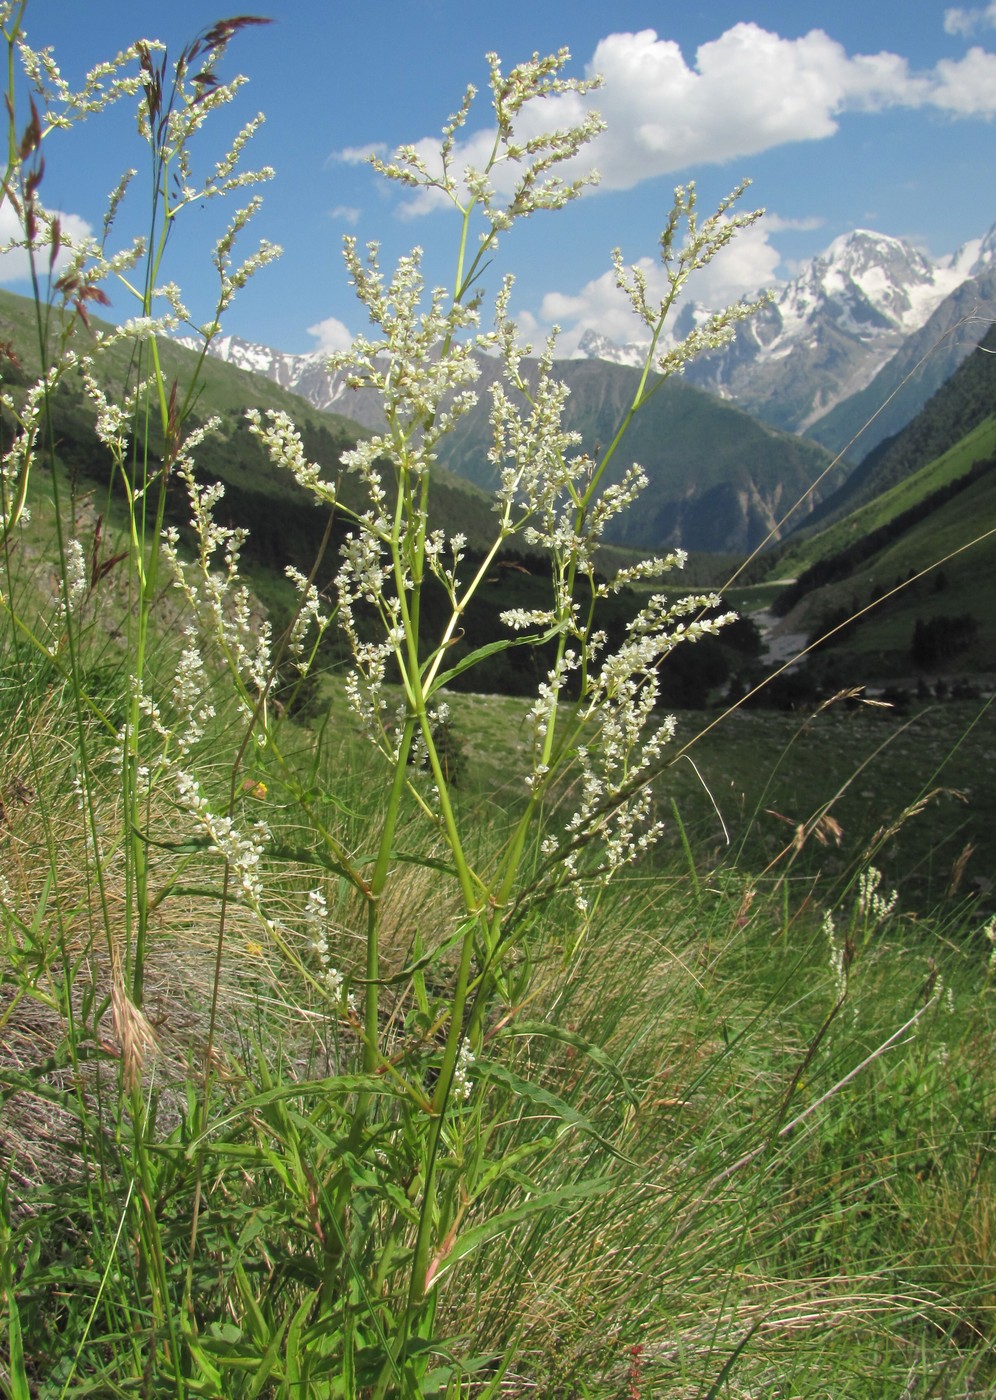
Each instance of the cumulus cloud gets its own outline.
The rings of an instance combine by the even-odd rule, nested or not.
[[[334,317],[328,317],[308,328],[307,333],[316,339],[315,351],[329,354],[349,348],[354,338],[344,323]]]
[[[350,226],[355,226],[358,222],[360,217],[361,211],[357,206],[338,205],[329,211],[329,216],[332,220],[344,223]]]
[[[974,45],[961,61],[943,60],[937,64],[937,84],[931,99],[934,103],[954,116],[986,115],[990,117],[996,114],[996,54],[990,53]]]
[[[9,201],[4,201],[0,208],[0,283],[16,283],[30,278],[31,267],[28,251],[25,247],[10,247],[12,243],[23,239],[24,233],[18,217]],[[57,278],[69,261],[71,246],[93,236],[93,227],[80,216],[60,211],[49,211],[52,216],[59,218],[63,245],[56,259],[53,274]],[[36,255],[39,269],[48,272],[48,248],[42,248]]]
[[[739,23],[696,51],[694,67],[689,65],[675,42],[659,38],[653,30],[612,34],[599,42],[588,70],[604,74],[605,87],[598,100],[610,128],[600,140],[597,158],[607,188],[628,188],[643,179],[698,165],[748,157],[790,142],[825,139],[837,132],[840,117],[847,112],[873,113],[889,108],[934,106],[958,116],[989,116],[994,109],[993,55],[974,48],[962,60],[944,60],[928,73],[914,73],[905,58],[893,53],[849,55],[841,44],[818,28],[796,39],[785,39],[752,23]]]
[[[957,7],[946,10],[944,16],[944,30],[951,35],[971,35],[983,28],[996,27],[996,0],[992,0],[985,8],[975,8],[969,9]]]
[[[876,113],[891,108],[934,107],[953,117],[990,117],[996,110],[996,55],[974,46],[962,59],[940,61],[933,69],[914,73],[906,59],[896,53],[852,54],[820,28],[789,40],[752,22],[741,22],[698,48],[690,64],[675,41],[661,37],[652,29],[611,34],[599,41],[585,72],[604,77],[604,87],[586,100],[570,93],[523,110],[521,135],[527,140],[541,129],[580,122],[586,105],[596,105],[609,126],[568,175],[597,164],[603,189],[629,189],[641,182],[695,167],[750,157],[784,144],[832,138],[846,112]],[[453,149],[456,168],[482,167],[492,152],[493,130],[470,132]],[[996,0],[982,10],[948,10],[946,24],[961,33],[996,21]],[[445,197],[436,190],[415,192],[402,206],[402,214],[411,218],[435,210]],[[438,169],[438,138],[413,143],[431,171]],[[516,181],[517,166],[496,170],[496,186],[506,194]],[[339,159],[355,164],[374,147],[339,152]]]

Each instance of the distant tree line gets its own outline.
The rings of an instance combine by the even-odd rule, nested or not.
[[[974,642],[979,632],[978,620],[968,612],[957,616],[947,616],[941,615],[926,619],[919,617],[915,620],[911,645],[911,660],[916,670],[934,670],[944,665]]]

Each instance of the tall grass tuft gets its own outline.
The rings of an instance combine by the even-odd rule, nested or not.
[[[668,293],[653,304],[639,270],[615,267],[649,343],[645,370],[616,434],[596,458],[576,454],[549,340],[527,381],[506,278],[485,327],[483,273],[517,219],[554,212],[582,194],[569,164],[601,127],[596,114],[527,140],[522,111],[598,86],[566,76],[567,51],[511,68],[488,56],[495,144],[482,170],[457,170],[454,147],[476,96],[469,88],[431,163],[408,147],[378,169],[452,209],[455,259],[449,289],[426,289],[417,251],[391,271],[347,238],[345,268],[373,329],[335,363],[383,400],[383,427],[342,456],[363,500],[346,505],[285,416],[248,407],[247,422],[275,465],[348,530],[331,592],[294,568],[291,624],[277,635],[241,571],[246,532],[221,512],[222,489],[203,474],[214,425],[195,418],[200,364],[240,288],[280,251],[266,242],[240,255],[269,172],[244,165],[259,116],[237,129],[222,160],[202,169],[202,128],[222,123],[244,80],[222,75],[246,16],[210,25],[171,61],[160,44],[140,40],[71,92],[50,56],[27,45],[24,1],[0,6],[10,66],[4,193],[32,268],[38,377],[4,392],[0,520],[0,1143],[0,1389],[6,1396],[307,1396],[981,1394],[992,1383],[991,1038],[992,936],[910,951],[902,910],[873,867],[820,910],[732,867],[673,869],[661,853],[660,783],[676,722],[659,712],[658,668],[731,618],[711,593],[672,600],[649,586],[683,563],[679,553],[602,578],[594,564],[606,522],[637,503],[646,480],[636,465],[605,485],[633,415],[692,354],[728,340],[752,305],[734,305],[674,349],[661,336],[686,281],[759,215],[736,212],[743,186],[700,222],[693,187],[679,189],[659,242]],[[111,198],[100,239],[76,239],[45,206],[44,150],[69,124],[110,120],[121,103],[136,107],[145,176],[127,175]],[[498,355],[503,372],[492,393],[495,533],[481,565],[433,522],[434,448],[474,402],[478,352]],[[554,658],[522,720],[521,770],[486,783],[452,724],[446,687],[500,650],[544,646]],[[505,613],[501,638],[461,654],[461,620],[500,554],[514,542],[547,554],[551,592],[544,608]],[[172,230],[195,202],[242,200],[211,251],[219,292],[206,317],[191,315],[169,269]],[[53,432],[53,404],[69,392],[86,402],[108,466],[104,500],[82,494]],[[638,579],[647,599],[620,642],[598,630],[599,599]],[[180,328],[202,339],[187,382],[165,375],[160,346]],[[113,229],[124,199],[146,209],[146,235],[119,249]],[[134,317],[110,330],[95,320],[111,284],[134,298]],[[321,675],[322,642],[336,632],[350,659],[339,677]],[[426,622],[429,583],[449,600],[442,624]],[[308,724],[295,719],[294,688],[308,685]]]

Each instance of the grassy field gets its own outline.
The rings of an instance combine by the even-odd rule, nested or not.
[[[668,819],[667,863],[680,853],[683,827],[699,865],[747,869],[758,873],[770,866],[772,881],[791,870],[792,880],[821,887],[827,899],[873,860],[922,907],[929,909],[956,884],[959,895],[981,898],[980,909],[991,911],[996,887],[996,790],[984,777],[996,761],[996,707],[984,701],[948,701],[920,705],[899,715],[887,704],[843,699],[821,711],[788,713],[744,708],[719,719],[720,711],[680,711],[673,755],[654,785],[657,808]],[[451,697],[454,740],[464,756],[461,799],[470,803],[483,793],[511,814],[523,799],[522,783],[507,775],[519,773],[527,746],[527,703],[514,698],[457,694]],[[841,827],[828,846],[811,833],[799,853],[790,850],[798,828],[816,826],[825,814]]]
[[[996,1273],[993,1267],[992,787],[977,780],[993,759],[992,712],[940,705],[904,723],[868,707],[835,708],[808,722],[770,713],[731,715],[655,781],[668,829],[662,848],[622,875],[583,921],[564,897],[540,898],[525,920],[512,1000],[484,1040],[492,1080],[480,1079],[478,1132],[487,1135],[489,1160],[519,1163],[479,1197],[466,1222],[468,1261],[445,1271],[436,1314],[441,1355],[461,1358],[459,1394],[893,1398],[914,1382],[925,1394],[982,1397],[996,1381]],[[109,988],[102,940],[88,919],[72,778],[75,739],[53,682],[2,689],[5,1265],[17,1301],[28,1393],[42,1397],[128,1391],[128,1375],[158,1375],[154,1394],[175,1393],[155,1319],[159,1285],[147,1278],[132,1231],[114,1232],[115,1212],[126,1222],[136,1148],[115,1112],[116,1032],[99,1017]],[[352,1052],[349,1020],[338,1021],[249,912],[232,905],[216,1038],[224,1073],[213,1086],[209,1122],[190,1120],[183,1104],[198,1084],[188,1059],[207,1032],[216,944],[217,859],[177,842],[183,834],[161,809],[144,1001],[156,1031],[142,1079],[155,1109],[142,1117],[155,1167],[144,1188],[161,1223],[166,1298],[179,1299],[190,1260],[190,1200],[198,1179],[207,1208],[195,1262],[199,1362],[189,1393],[284,1395],[266,1338],[284,1336],[323,1252],[288,1172],[329,1170],[329,1057],[341,1066]],[[523,702],[487,696],[452,696],[454,749],[463,763],[456,794],[484,864],[499,852],[524,797],[508,774],[522,769]],[[281,742],[293,770],[310,771],[326,795],[319,814],[361,852],[380,800],[368,742],[344,718],[340,690],[331,688],[331,721],[319,750],[314,730],[287,728]],[[385,915],[385,974],[405,968],[414,948],[446,947],[453,911],[451,880],[430,864],[405,864]],[[271,829],[270,881],[290,919],[301,877],[288,878],[287,854],[302,832],[271,765],[261,754],[250,774]],[[385,1001],[399,1053],[433,982],[403,977]],[[335,958],[347,969],[360,950],[352,902],[336,899]],[[859,889],[870,863],[897,905],[879,918]],[[117,1142],[94,1178],[85,1155],[103,1121]],[[115,833],[113,787],[92,790],[106,838]],[[679,745],[702,726],[703,715],[680,715]],[[312,1322],[297,1345],[330,1354]],[[314,1395],[342,1393],[320,1375],[308,1382]],[[951,895],[952,865],[975,844]],[[105,987],[89,1012],[86,987]]]
[[[996,728],[991,705],[945,701],[905,715],[843,699],[818,713],[683,711],[652,787],[661,843],[599,892],[583,917],[538,848],[530,851],[503,996],[489,1015],[460,1151],[474,1184],[435,1297],[433,1345],[420,1394],[808,1398],[892,1400],[907,1387],[975,1400],[996,1384],[996,1273],[993,1266],[993,907]],[[399,1212],[402,1242],[414,1238],[391,1184],[412,1171],[404,1113],[393,1109],[374,1142],[390,1169],[385,1197],[367,1175],[352,1248],[338,1263],[326,1240],[337,1216],[325,1190],[343,1157],[363,1042],[354,1016],[324,993],[303,910],[308,889],[323,888],[329,909],[328,954],[358,989],[363,970],[363,903],[334,865],[337,848],[368,869],[390,770],[350,715],[341,678],[326,678],[310,725],[273,717],[270,747],[249,754],[235,783],[220,762],[244,720],[215,680],[216,712],[198,746],[206,793],[245,830],[265,819],[266,919],[224,888],[224,869],[163,780],[144,805],[146,895],[129,888],[114,733],[127,709],[125,654],[105,620],[123,615],[125,581],[109,571],[93,596],[73,670],[59,647],[45,660],[8,614],[2,635],[0,892],[3,1154],[10,1166],[0,1203],[7,1308],[0,1385],[13,1397],[17,1354],[28,1397],[122,1393],[338,1396],[350,1289],[342,1280]],[[422,815],[417,781],[405,806],[381,913],[383,1062],[432,1084],[460,911],[452,866]],[[482,877],[500,861],[528,796],[529,701],[452,693],[447,736],[455,809]],[[8,553],[5,592],[31,627],[48,627],[58,563],[53,512],[38,499],[32,527]],[[167,702],[180,663],[180,604],[160,597],[148,687]],[[115,1013],[115,960],[134,973],[139,924],[125,937],[118,919],[134,904],[145,908],[141,1020]],[[560,830],[573,796],[570,770],[551,793],[546,829]],[[302,1380],[278,1358],[292,1330],[314,1373]],[[128,1037],[146,1032],[137,1097],[125,1074]],[[81,752],[87,754],[89,814],[80,809]],[[170,1344],[167,1317],[197,1326]],[[354,1338],[358,1365],[381,1344]]]
[[[0,1392],[16,1400],[109,1394],[367,1398],[388,1366],[386,1395],[530,1396],[893,1400],[905,1391],[977,1400],[996,1384],[992,1120],[996,1007],[994,712],[985,702],[936,702],[903,714],[849,698],[812,713],[683,711],[650,785],[661,841],[605,884],[591,877],[583,909],[538,838],[526,847],[501,972],[468,1073],[470,1097],[433,1116],[463,918],[458,878],[423,778],[411,768],[379,903],[378,1038],[372,1077],[357,999],[365,995],[366,879],[375,865],[392,772],[350,712],[342,676],[322,677],[306,725],[273,708],[265,746],[249,745],[245,702],[226,685],[220,650],[192,696],[182,685],[189,609],[173,589],[156,592],[144,684],[156,720],[139,729],[153,778],[126,819],[120,743],[133,696],[122,620],[133,615],[128,576],[110,567],[90,589],[75,629],[64,626],[57,512],[37,494],[32,523],[5,548],[0,663],[0,1144],[8,1167],[0,1194]],[[446,759],[467,862],[483,884],[501,867],[527,804],[535,732],[528,700],[454,692],[439,752]],[[390,1331],[414,1252],[427,1129],[445,1123],[440,1172],[452,1223],[436,1248],[430,1334],[409,1345],[411,1376],[390,1369],[400,1348]],[[581,779],[568,763],[544,796],[543,830],[561,840]],[[171,746],[187,742],[175,715],[202,731],[185,758],[201,774],[198,802],[180,797]],[[89,513],[75,523],[99,561],[117,551]],[[371,1093],[379,1106],[369,1133],[356,1136],[357,1109]],[[401,691],[384,688],[389,730],[404,718]],[[740,591],[738,605],[771,598],[764,587]],[[260,890],[248,879],[247,854],[259,858]],[[314,923],[317,890],[329,917]]]

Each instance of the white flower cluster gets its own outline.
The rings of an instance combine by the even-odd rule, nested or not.
[[[175,775],[176,789],[181,806],[191,815],[209,838],[211,851],[222,856],[232,871],[250,906],[259,911],[263,894],[263,883],[259,866],[270,836],[266,822],[258,821],[245,831],[241,830],[233,818],[216,814],[203,794],[196,778],[185,770],[176,770]]]
[[[17,917],[18,911],[18,900],[10,884],[4,875],[0,872],[0,912]]]
[[[599,586],[599,596],[606,596],[611,593],[617,593],[624,587],[634,582],[650,578],[660,577],[666,572],[676,569],[683,569],[687,561],[687,553],[683,550],[677,550],[663,557],[655,557],[621,569],[613,577],[611,582]]]
[[[223,155],[203,178],[195,178],[191,164],[191,142],[204,123],[232,100],[247,80],[241,75],[223,83],[215,74],[231,36],[244,26],[261,22],[246,17],[213,25],[182,50],[170,69],[162,43],[141,40],[88,72],[81,88],[73,90],[63,77],[50,49],[32,50],[19,26],[21,6],[5,4],[0,13],[10,16],[17,49],[37,113],[38,145],[54,130],[67,129],[124,97],[137,98],[138,130],[151,148],[153,177],[163,212],[163,237],[184,206],[226,195],[273,179],[273,168],[244,168],[246,150],[265,119],[259,113],[243,124]],[[62,295],[86,317],[87,301],[104,299],[97,284],[129,270],[145,253],[145,241],[139,238],[119,253],[106,253],[110,232],[136,171],[126,171],[108,200],[101,239],[76,237],[34,201],[21,246],[51,246],[71,255],[58,280]],[[217,332],[222,315],[252,275],[279,255],[281,249],[265,240],[240,265],[233,265],[234,245],[260,207],[255,196],[234,215],[212,252],[220,286],[213,318],[202,331],[208,339]],[[163,333],[190,319],[178,288],[172,282],[152,293],[168,301],[168,314],[150,318],[144,293],[135,293],[145,304],[145,313],[110,332],[98,332],[97,342],[113,343],[123,338]]]
[[[36,95],[41,99],[46,127],[67,129],[82,117],[96,113],[123,97],[134,95],[143,84],[139,73],[126,73],[122,71],[138,57],[139,45],[135,44],[118,53],[114,59],[100,63],[88,72],[80,89],[73,91],[62,75],[51,48],[33,50],[20,33],[17,46],[22,67]],[[0,19],[6,31],[11,15],[22,6],[6,3],[0,10]],[[162,50],[162,45],[150,42],[146,47],[152,50]]]
[[[174,733],[180,753],[186,754],[203,738],[207,725],[216,714],[214,705],[204,698],[209,686],[208,672],[196,643],[195,629],[187,628],[187,644],[181,654],[174,677],[172,699],[181,720]]]
[[[448,545],[443,531],[437,530],[427,535],[425,542],[425,558],[428,566],[443,585],[454,607],[458,606],[457,600],[460,584],[456,571],[464,557],[464,551],[467,544],[467,537],[460,531],[450,537]]]
[[[404,633],[398,600],[386,592],[390,573],[384,561],[383,547],[377,534],[371,531],[348,533],[341,551],[342,561],[336,580],[339,625],[350,645],[354,664],[346,679],[347,700],[369,737],[380,747],[384,747],[383,713],[386,707],[383,691],[388,661],[403,645]],[[368,640],[361,616],[364,606],[379,619],[381,634],[378,640]]]
[[[73,615],[78,609],[86,595],[89,583],[86,556],[80,540],[74,537],[66,543],[63,585],[63,605],[67,614]]]
[[[342,1003],[345,980],[344,974],[332,963],[329,942],[329,918],[326,898],[320,890],[314,888],[308,893],[303,920],[322,971],[322,980],[333,1002]],[[345,1005],[351,1012],[357,1009],[354,995],[350,993],[345,997]]]
[[[299,600],[287,639],[287,654],[302,674],[308,673],[309,660],[304,657],[305,641],[313,626],[320,639],[329,625],[330,619],[322,610],[320,596],[314,584],[293,565],[287,565],[285,569],[285,576],[294,584]]]
[[[838,1001],[842,1001],[847,991],[847,958],[845,942],[837,938],[832,912],[826,911],[823,922],[823,932],[827,939],[829,948],[829,965],[835,988]]]
[[[77,362],[75,353],[66,349],[40,378],[27,391],[19,407],[8,392],[0,393],[0,404],[10,413],[17,425],[13,441],[0,460],[0,543],[15,526],[26,524],[31,517],[26,502],[28,481],[33,463],[46,402],[54,387]]]
[[[990,948],[988,967],[990,974],[996,974],[996,915],[992,915],[983,927],[981,931],[984,938],[988,941]]]
[[[93,359],[88,357],[81,362],[84,390],[96,410],[95,427],[98,438],[111,452],[115,463],[122,464],[126,458],[130,433],[135,420],[135,411],[141,395],[151,389],[151,380],[140,381],[120,404],[110,400],[95,376]],[[101,342],[106,346],[110,341]]]
[[[346,371],[349,387],[375,389],[384,401],[385,431],[364,440],[343,455],[342,462],[366,483],[374,519],[383,513],[383,496],[378,463],[389,462],[413,487],[435,459],[435,445],[477,401],[471,386],[480,374],[473,350],[487,343],[484,337],[461,338],[463,332],[478,325],[476,309],[455,302],[449,305],[446,290],[434,288],[427,307],[423,305],[425,291],[420,248],[401,258],[393,275],[386,283],[378,263],[378,244],[368,244],[366,259],[359,254],[354,238],[344,239],[344,255],[351,282],[371,321],[383,334],[375,341],[358,336],[349,350],[330,357],[329,368]]]
[[[427,709],[426,724],[429,732],[434,735],[448,723],[451,713],[449,704],[443,701]],[[418,731],[413,740],[409,761],[416,770],[425,770],[429,763],[429,750],[423,734]],[[403,712],[398,714],[398,723],[403,722],[404,716]]]
[[[619,248],[613,254],[616,284],[630,302],[637,316],[649,330],[655,347],[670,311],[692,273],[706,266],[737,234],[757,221],[765,211],[730,214],[731,209],[746,191],[749,182],[744,181],[720,204],[716,212],[699,225],[696,213],[696,195],[694,183],[677,187],[674,192],[674,202],[660,240],[661,258],[668,284],[665,296],[657,304],[650,301],[646,274],[640,266],[626,268]],[[770,298],[765,297],[753,302],[742,301],[714,314],[704,326],[694,328],[681,342],[658,355],[656,362],[659,371],[665,377],[682,372],[688,362],[704,351],[723,347],[732,341],[739,322],[754,314]],[[677,233],[683,222],[686,227],[685,243],[676,248]]]
[[[271,631],[269,622],[253,618],[250,592],[239,576],[239,555],[246,536],[243,529],[221,526],[212,514],[225,489],[219,482],[201,487],[195,479],[191,453],[205,435],[216,427],[216,420],[211,420],[188,437],[173,469],[186,486],[191,512],[191,522],[197,538],[197,559],[189,564],[179,558],[179,532],[172,526],[163,531],[163,550],[172,571],[175,585],[184,594],[203,630],[219,645],[231,672],[248,692],[265,693],[271,670]],[[215,566],[219,555],[224,567]]]
[[[256,273],[282,255],[282,248],[264,239],[260,241],[256,251],[248,257],[237,267],[232,267],[232,253],[236,239],[262,206],[262,200],[257,196],[236,213],[229,226],[215,246],[213,259],[219,278],[220,287],[214,320],[208,328],[209,336],[216,331],[223,315],[229,308],[236,295]],[[246,172],[215,187],[209,182],[206,188],[206,194],[221,193],[236,186],[271,179],[274,173],[270,167],[258,171]]]
[[[582,912],[587,906],[580,885],[582,852],[595,841],[600,852],[592,876],[603,885],[623,866],[631,863],[657,841],[664,827],[653,815],[652,779],[658,768],[663,750],[673,737],[676,722],[673,716],[657,719],[660,690],[658,667],[674,648],[713,635],[735,618],[734,612],[703,616],[719,607],[720,599],[714,595],[693,595],[670,605],[663,595],[654,595],[628,626],[628,637],[616,651],[606,655],[596,671],[589,673],[582,695],[581,721],[589,737],[575,752],[580,771],[580,799],[565,828],[568,844],[561,856],[561,878],[575,883],[575,897]]]
[[[497,340],[505,364],[504,380],[493,383],[490,418],[492,443],[487,456],[500,475],[496,503],[505,534],[521,529],[528,544],[564,555],[578,553],[581,571],[590,569],[591,532],[578,530],[578,502],[592,470],[589,458],[575,455],[581,437],[561,424],[570,390],[552,374],[555,339],[552,335],[537,363],[535,384],[528,383],[522,373],[515,328],[504,314],[509,287],[507,283],[499,299]],[[529,410],[521,413],[517,403],[524,402]]]
[[[895,889],[887,896],[878,892],[883,876],[877,868],[870,866],[859,874],[857,906],[860,913],[870,926],[881,924],[894,912],[898,898],[898,893]]]
[[[443,196],[465,212],[478,205],[489,228],[482,241],[493,248],[496,234],[509,228],[515,220],[541,210],[554,210],[579,197],[585,187],[599,181],[595,171],[567,181],[554,173],[557,167],[571,161],[605,126],[596,112],[588,110],[574,125],[527,137],[516,134],[517,118],[528,103],[568,95],[583,96],[600,85],[600,79],[578,80],[559,76],[571,57],[566,48],[553,55],[532,58],[503,75],[497,54],[488,53],[490,87],[497,126],[494,148],[485,168],[455,169],[456,133],[466,124],[477,91],[469,85],[460,108],[445,126],[438,159],[431,164],[413,145],[402,146],[388,163],[374,156],[370,163],[383,174],[407,186]],[[515,170],[511,192],[502,190],[510,181],[499,177],[507,166]]]
[[[320,465],[307,460],[300,434],[286,413],[276,410],[268,410],[264,420],[258,409],[250,408],[245,415],[252,434],[259,439],[274,465],[289,471],[300,486],[320,504],[331,506],[336,505],[336,493],[333,485],[322,478]]]
[[[473,1083],[470,1077],[470,1069],[475,1062],[475,1058],[465,1037],[461,1042],[453,1072],[452,1085],[453,1096],[464,1101],[470,1098],[473,1087]]]

